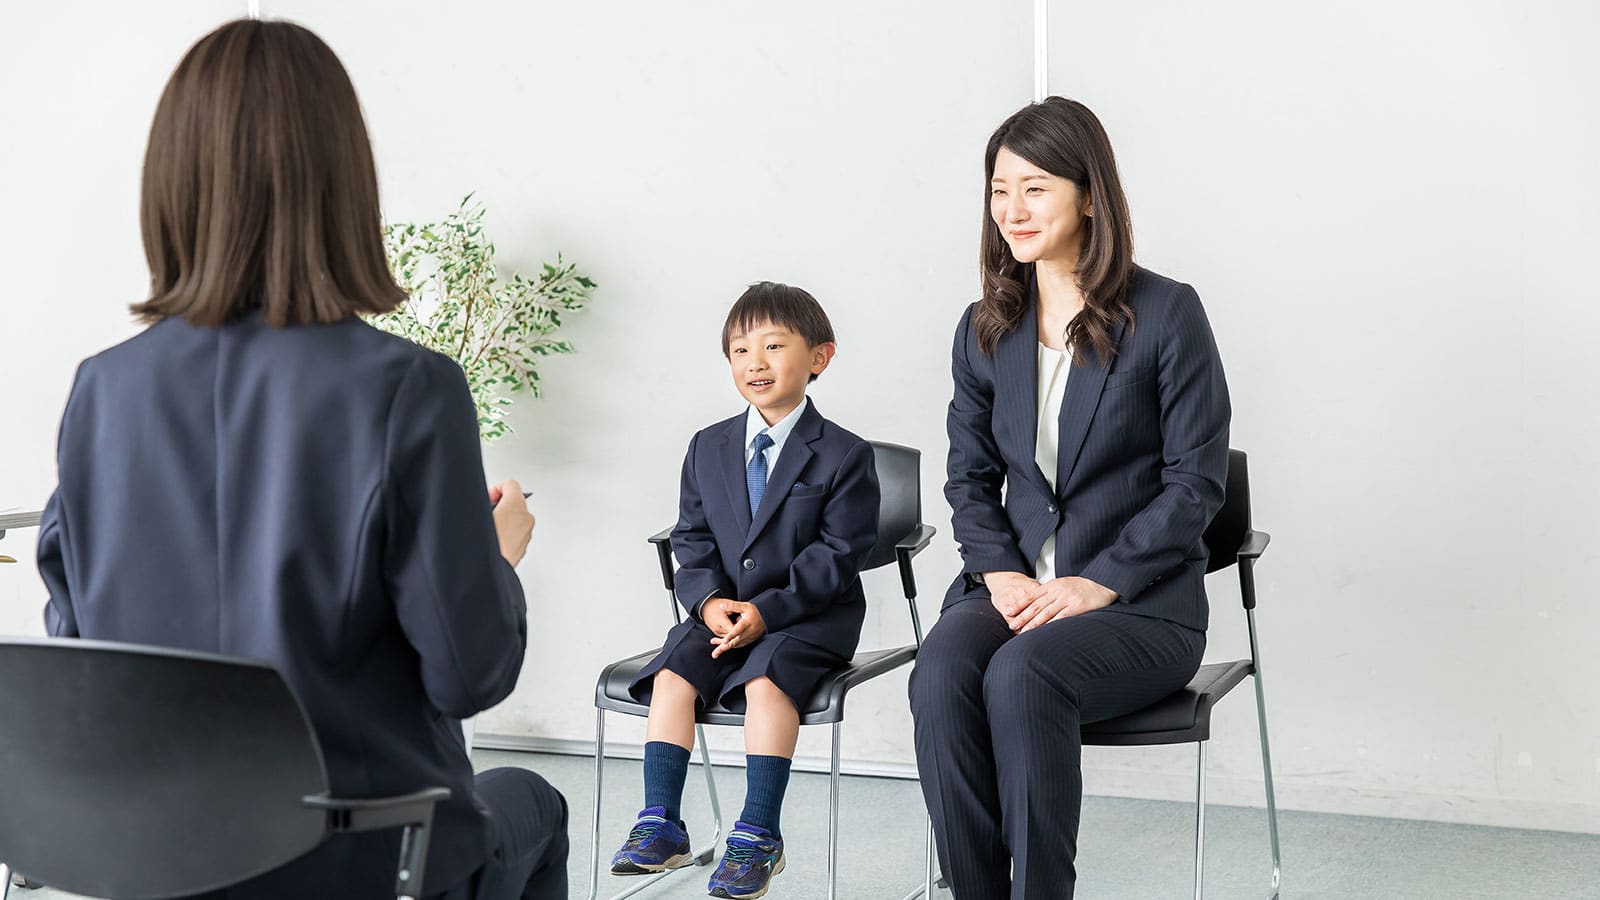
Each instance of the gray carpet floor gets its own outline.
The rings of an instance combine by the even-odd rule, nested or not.
[[[1600,836],[1281,811],[1284,900],[1600,900]],[[1085,800],[1080,840],[1078,900],[1175,900],[1192,896],[1193,805],[1189,804],[1089,797]],[[843,900],[898,900],[921,880],[925,823],[918,785],[908,780],[846,776],[841,789],[838,896]],[[1264,810],[1208,805],[1205,868],[1207,898],[1266,898],[1270,866]],[[767,897],[817,900],[826,897],[827,776],[799,772],[793,776],[783,814],[787,863]],[[525,766],[541,773],[567,796],[571,811],[571,898],[587,897],[593,760],[579,757],[478,750],[473,756],[478,767]],[[641,778],[637,761],[609,760],[599,845],[605,858],[622,842],[640,804]],[[637,896],[661,900],[704,897],[709,868],[684,870]],[[700,767],[693,766],[686,795],[685,816],[697,844],[709,838],[711,819]],[[744,792],[742,768],[715,768],[726,822],[738,815]],[[76,895],[48,889],[13,891],[12,900],[68,900]],[[600,896],[609,897],[638,883],[634,879],[600,875]]]

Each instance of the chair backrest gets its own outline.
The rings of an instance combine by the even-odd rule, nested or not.
[[[324,763],[306,712],[278,672],[266,664],[214,655],[96,641],[0,639],[0,861],[49,885],[82,894],[128,898],[165,897],[213,890],[274,868],[315,847],[325,837],[326,813],[303,806],[300,798],[328,790]]]
[[[862,567],[864,571],[896,561],[895,545],[921,523],[920,450],[887,442],[871,441],[880,491],[879,523],[877,540]]]
[[[1236,563],[1239,551],[1251,529],[1251,514],[1247,456],[1243,451],[1230,449],[1228,453],[1228,468],[1223,505],[1216,514],[1204,533],[1204,540],[1209,553],[1207,572],[1214,572]]]

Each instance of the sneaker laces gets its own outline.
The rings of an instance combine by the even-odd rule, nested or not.
[[[639,820],[629,834],[628,843],[643,843],[659,834],[663,827],[667,824],[667,820],[655,817],[646,817]]]
[[[750,864],[765,853],[755,842],[759,839],[754,835],[738,831],[730,834],[725,853],[723,858],[742,864]]]

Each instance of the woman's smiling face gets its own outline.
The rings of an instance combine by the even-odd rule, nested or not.
[[[1049,173],[1002,146],[996,157],[990,188],[990,213],[1016,260],[1022,263],[1058,260],[1075,262],[1085,238],[1085,219],[1093,210],[1085,211],[1080,190],[1073,181]]]

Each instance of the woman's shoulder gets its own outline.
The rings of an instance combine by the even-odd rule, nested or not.
[[[976,347],[977,337],[975,318],[981,301],[971,301],[963,310],[956,324],[954,336],[955,343],[958,348],[968,344]]]
[[[1187,292],[1192,293],[1194,289],[1185,283],[1141,266],[1136,266],[1129,287],[1129,303],[1137,301],[1149,303],[1169,302],[1176,295]]]
[[[1195,289],[1189,284],[1142,267],[1136,267],[1128,292],[1128,303],[1134,314],[1134,321],[1167,318],[1186,309],[1198,309],[1200,305],[1199,296]]]
[[[134,334],[85,358],[80,366],[87,371],[104,368],[115,369],[129,363],[170,356],[175,346],[192,339],[191,331],[180,318],[172,317],[153,323]]]
[[[976,312],[979,307],[981,301],[975,300],[970,302],[964,309],[959,319],[958,331],[971,331],[973,327],[973,322]]]

